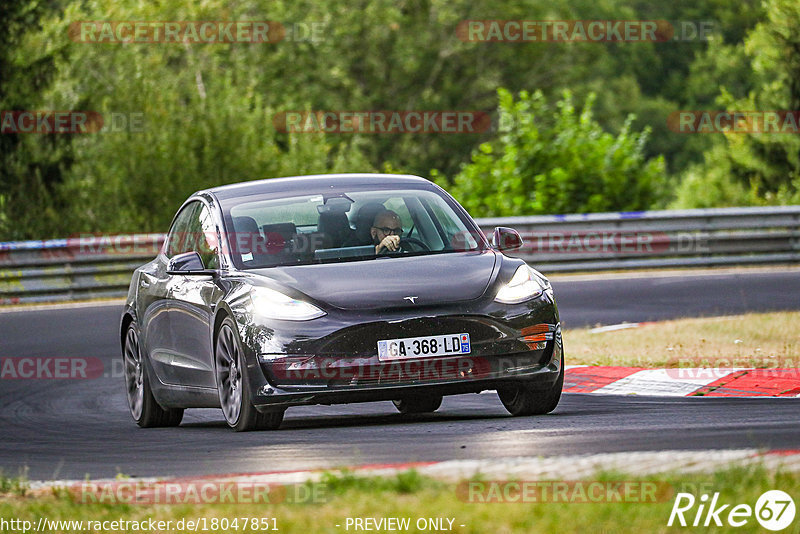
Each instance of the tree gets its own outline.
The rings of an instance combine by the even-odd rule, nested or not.
[[[56,189],[63,180],[63,172],[71,160],[70,140],[56,136],[35,138],[14,133],[2,133],[0,137],[0,239],[14,239],[46,235],[52,222],[57,219]],[[0,1],[0,26],[4,29],[0,34],[0,111],[37,109],[41,93],[50,83],[55,71],[54,64],[59,53],[57,48],[40,54],[28,55],[23,52],[22,45],[28,35],[39,30],[41,18],[56,11],[53,2],[31,0]]]
[[[689,167],[677,192],[675,207],[704,207],[708,205],[725,205],[791,203],[800,201],[800,135],[783,133],[754,133],[728,132],[713,134],[712,146],[705,152],[703,162]],[[741,48],[752,66],[752,89],[743,98],[723,87],[715,100],[722,109],[746,111],[800,111],[800,37],[795,30],[800,24],[800,5],[794,0],[766,0],[767,20],[758,24],[747,36]],[[707,184],[704,194],[696,194],[702,182]],[[716,200],[709,195],[709,191],[720,191],[720,197]]]
[[[555,106],[549,105],[541,93],[521,92],[516,102],[509,91],[501,89],[499,93],[500,131],[498,142],[482,144],[454,179],[452,192],[466,208],[477,216],[494,216],[648,209],[661,200],[666,179],[663,158],[647,159],[643,154],[649,131],[632,132],[630,116],[617,136],[604,131],[592,116],[593,95],[589,97],[581,111],[575,110],[571,94],[567,91]]]

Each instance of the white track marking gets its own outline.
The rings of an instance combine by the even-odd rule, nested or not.
[[[665,396],[686,396],[709,384],[743,369],[650,369],[639,371],[596,390],[591,393],[600,394],[606,394],[627,395],[631,394]]]

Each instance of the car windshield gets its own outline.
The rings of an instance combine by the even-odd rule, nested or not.
[[[396,190],[341,191],[277,198],[273,196],[256,197],[250,196],[228,200],[223,206],[231,256],[238,267],[245,269],[289,265],[365,260],[383,256],[396,257],[476,250],[484,246],[485,241],[459,214],[445,197],[434,191],[422,189],[394,189]],[[388,235],[395,235],[398,250],[376,250],[376,245]]]

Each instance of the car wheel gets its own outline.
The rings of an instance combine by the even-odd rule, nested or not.
[[[232,428],[236,431],[263,430],[277,429],[282,422],[285,410],[280,410],[263,413],[258,411],[250,401],[251,395],[247,368],[243,350],[233,320],[229,316],[223,320],[218,332],[215,353],[216,373],[220,404],[227,423]]]
[[[530,384],[521,384],[504,388],[498,388],[497,393],[504,406],[511,415],[516,416],[542,415],[549,413],[555,409],[559,402],[563,387],[564,375],[564,361],[562,356],[561,371],[556,381],[549,389],[533,388]]]
[[[144,428],[149,427],[163,427],[178,426],[183,418],[184,409],[164,409],[158,404],[153,395],[149,383],[149,379],[142,360],[137,327],[133,321],[128,327],[126,334],[123,356],[124,360],[124,371],[128,404],[130,412],[137,425]]]
[[[442,396],[436,396],[432,397],[425,397],[401,399],[392,401],[399,412],[403,414],[409,414],[428,413],[436,411],[441,405],[443,399]]]

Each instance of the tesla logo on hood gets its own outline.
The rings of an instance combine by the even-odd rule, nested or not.
[[[404,297],[404,300],[407,300],[413,304],[415,304],[418,297],[416,296],[408,296]]]

